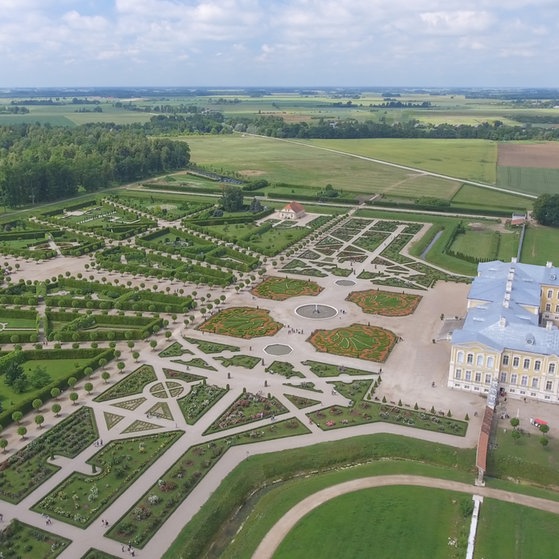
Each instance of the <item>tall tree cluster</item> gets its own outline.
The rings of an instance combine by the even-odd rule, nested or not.
[[[90,124],[73,128],[23,124],[0,127],[0,194],[5,204],[11,207],[51,201],[74,195],[81,190],[89,192],[115,184],[129,182],[186,167],[190,159],[189,147],[185,142],[166,139],[150,139],[140,126],[117,126],[113,124]]]

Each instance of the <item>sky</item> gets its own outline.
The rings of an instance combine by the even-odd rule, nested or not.
[[[125,86],[228,86],[232,87],[287,86],[559,87],[559,0],[0,0],[0,87]]]

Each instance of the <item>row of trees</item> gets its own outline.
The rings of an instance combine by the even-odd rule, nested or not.
[[[253,120],[246,118],[237,118],[230,121],[235,130],[282,138],[313,138],[336,139],[371,138],[417,138],[484,139],[496,141],[521,140],[559,140],[559,128],[552,129],[536,127],[509,126],[497,121],[493,124],[485,122],[478,125],[454,124],[445,123],[438,125],[425,124],[413,119],[392,124],[370,121],[362,122],[352,119],[329,121],[322,119],[317,122],[285,122],[283,118],[278,116],[260,116]]]
[[[23,124],[10,126],[0,126],[0,195],[4,203],[11,207],[51,201],[72,196],[81,190],[90,192],[113,184],[133,181],[186,167],[190,159],[189,147],[185,142],[166,139],[149,139],[140,125],[117,126],[110,124],[92,124],[73,128]]]

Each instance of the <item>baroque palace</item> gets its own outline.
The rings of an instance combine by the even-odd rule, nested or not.
[[[550,402],[559,402],[559,273],[559,269],[548,262],[545,267],[520,263],[514,257],[510,263],[495,261],[479,264],[478,275],[473,282],[468,296],[466,317],[462,328],[453,331],[448,383],[448,387],[488,394],[491,386],[498,386],[499,393],[519,398],[530,398]]]

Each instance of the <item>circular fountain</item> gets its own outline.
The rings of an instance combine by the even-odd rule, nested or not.
[[[290,354],[294,350],[290,346],[283,344],[272,344],[265,347],[264,350],[267,354],[277,356]]]
[[[321,304],[308,304],[299,306],[295,309],[295,313],[300,316],[305,318],[312,319],[326,319],[334,317],[338,314],[338,310],[332,306]]]
[[[339,286],[352,286],[356,285],[356,282],[352,280],[345,279],[341,279],[334,282]]]

